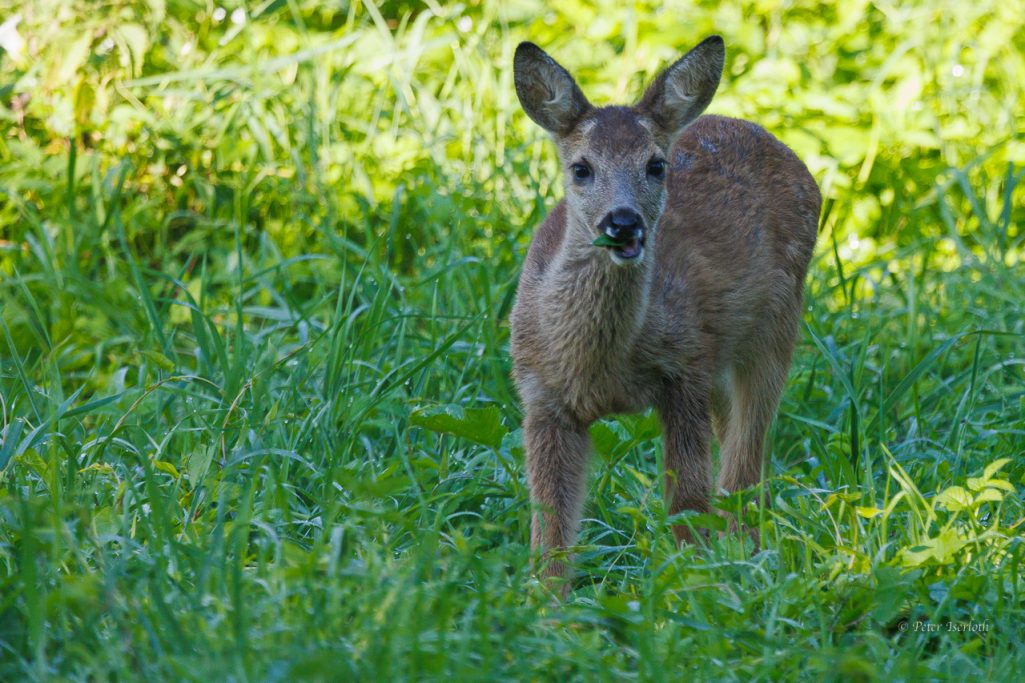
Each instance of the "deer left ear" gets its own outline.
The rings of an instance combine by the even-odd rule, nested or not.
[[[671,146],[682,131],[706,109],[716,91],[721,78],[725,59],[724,41],[720,36],[714,35],[705,39],[684,56],[662,72],[648,88],[637,106],[638,110],[650,117],[668,141],[667,147]]]

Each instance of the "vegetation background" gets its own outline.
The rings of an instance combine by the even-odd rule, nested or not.
[[[1025,668],[1022,489],[1025,483],[1025,207],[1025,12],[1019,2],[950,0],[539,2],[126,0],[0,0],[0,678],[84,680],[701,679],[728,680],[1014,680]],[[647,414],[595,425],[596,461],[571,598],[559,607],[529,577],[528,516],[517,405],[509,381],[507,316],[530,231],[562,192],[553,146],[517,107],[511,76],[511,53],[523,38],[540,43],[574,72],[593,102],[630,101],[662,66],[713,31],[727,39],[727,69],[712,112],[754,119],[794,148],[812,169],[827,198],[799,348],[771,443],[771,509],[748,511],[765,541],[761,553],[714,534],[706,547],[675,549],[659,491],[657,423]],[[753,496],[740,494],[718,504],[738,510]]]

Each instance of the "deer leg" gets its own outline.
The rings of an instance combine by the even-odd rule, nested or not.
[[[765,435],[776,413],[788,369],[788,363],[775,362],[751,366],[734,372],[729,419],[721,447],[722,461],[718,487],[732,492],[753,486],[760,481],[765,447]]]
[[[539,574],[543,580],[565,578],[566,566],[563,551],[575,542],[581,511],[586,475],[587,458],[590,444],[585,426],[564,415],[536,412],[528,410],[524,423],[524,441],[528,479],[532,505],[531,544],[533,549],[541,551]],[[564,596],[568,591],[567,585],[562,588]]]
[[[713,432],[718,443],[721,447],[725,440],[728,427],[731,407],[728,379],[726,379],[725,383],[714,385],[712,389],[711,398],[711,411]]]
[[[711,465],[709,447],[710,432],[709,401],[709,391],[706,382],[691,382],[675,385],[666,392],[659,404],[659,411],[664,431],[665,494],[670,515],[675,515],[685,510],[708,511],[709,507]],[[678,543],[692,543],[695,539],[690,527],[680,524],[673,527],[673,532]]]
[[[721,445],[721,465],[718,483],[719,489],[733,492],[757,485],[761,481],[766,434],[776,413],[789,366],[790,344],[784,352],[765,362],[734,370],[729,414]],[[757,530],[749,529],[749,533],[758,547]],[[737,523],[733,520],[730,527],[736,529]]]

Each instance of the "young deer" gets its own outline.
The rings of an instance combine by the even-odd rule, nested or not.
[[[712,35],[661,73],[635,106],[592,107],[568,72],[533,43],[521,43],[515,52],[514,79],[519,101],[530,118],[553,135],[567,177],[565,196],[536,231],[525,262],[511,319],[514,377],[525,409],[524,440],[532,505],[532,545],[545,553],[542,577],[561,577],[566,570],[558,551],[574,543],[580,518],[589,446],[588,425],[605,415],[656,407],[663,425],[666,498],[670,515],[685,510],[708,511],[711,481],[710,433],[714,427],[722,455],[718,487],[732,492],[760,482],[766,431],[776,411],[788,369],[801,314],[803,282],[816,237],[821,200],[815,181],[794,153],[759,126],[749,122],[701,114],[717,89],[724,63],[723,39]],[[687,526],[673,527],[678,543],[692,540]],[[608,247],[591,244],[604,234]]]

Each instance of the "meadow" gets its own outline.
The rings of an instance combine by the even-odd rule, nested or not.
[[[1025,11],[1000,0],[786,0],[589,2],[226,0],[0,0],[0,680],[19,680],[1017,680],[1025,669],[1025,263]],[[780,413],[770,434],[766,474],[772,505],[758,508],[752,491],[716,499],[758,527],[763,549],[717,533],[717,516],[690,519],[713,532],[702,545],[677,549],[661,498],[659,423],[650,413],[605,420],[592,428],[595,452],[572,592],[560,605],[532,577],[520,410],[509,376],[508,315],[531,230],[563,193],[553,145],[519,109],[512,82],[512,54],[519,40],[535,41],[571,70],[595,103],[632,101],[658,70],[711,32],[726,39],[727,67],[710,112],[755,120],[792,147],[813,171],[826,200],[806,292],[806,314]]]

